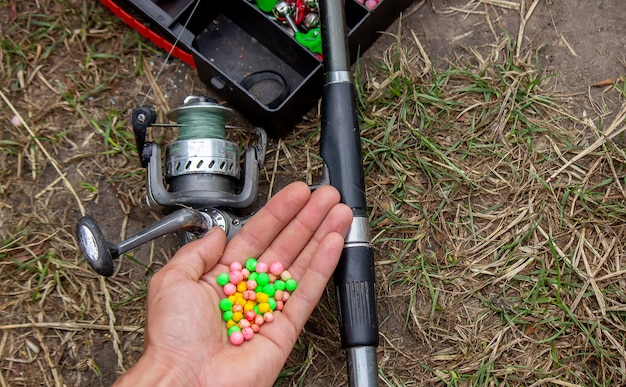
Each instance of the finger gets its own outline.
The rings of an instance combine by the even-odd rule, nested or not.
[[[337,204],[331,209],[321,225],[299,255],[297,259],[288,265],[283,263],[294,277],[301,278],[311,264],[311,262],[325,237],[332,233],[337,233],[344,237],[348,233],[353,217],[353,212],[349,207],[343,204]]]
[[[263,326],[262,334],[270,339],[282,349],[291,348],[320,299],[326,286],[336,267],[343,247],[344,237],[338,233],[329,233],[322,241],[310,262],[310,266],[305,272],[293,294],[285,304],[283,311],[275,313],[275,322]]]
[[[286,266],[290,265],[291,263],[309,243],[314,235],[322,237],[329,232],[333,231],[337,231],[335,222],[336,218],[327,219],[330,212],[339,202],[340,197],[338,192],[334,187],[327,186],[320,188],[314,192],[309,200],[303,208],[289,223],[280,233],[262,255],[260,259],[267,262],[280,261]],[[327,226],[320,230],[322,224]]]
[[[205,236],[186,245],[179,249],[174,256],[156,275],[163,276],[168,273],[177,273],[172,276],[177,277],[179,274],[181,278],[198,281],[201,276],[211,270],[221,258],[226,244],[226,236],[223,230],[218,227],[213,227]]]
[[[281,231],[298,213],[305,205],[311,196],[310,189],[304,182],[297,182],[289,185],[272,198],[264,207],[249,220],[235,236],[228,245],[224,255],[223,263],[228,264],[235,261],[242,261],[249,257],[258,257],[272,242]]]

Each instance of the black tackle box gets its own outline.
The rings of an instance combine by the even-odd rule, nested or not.
[[[174,46],[174,54],[197,69],[200,79],[253,124],[262,127],[273,137],[279,137],[292,127],[319,99],[324,82],[322,55],[311,50],[296,39],[288,23],[278,20],[274,13],[262,11],[256,0],[226,0],[222,1],[202,0],[99,0],[132,27],[161,47],[167,50]],[[351,59],[353,63],[400,14],[413,0],[379,0],[374,8],[370,2],[369,7],[356,0],[345,0],[345,11]],[[311,0],[287,0],[294,3]]]

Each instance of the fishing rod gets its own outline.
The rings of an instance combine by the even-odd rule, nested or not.
[[[160,126],[154,109],[142,105],[133,111],[131,119],[141,165],[147,170],[147,200],[150,207],[168,215],[120,243],[108,242],[95,219],[90,216],[80,219],[76,227],[76,234],[82,252],[93,269],[101,275],[114,275],[113,261],[126,252],[166,234],[182,231],[187,239],[204,234],[212,227],[220,226],[230,239],[249,218],[236,215],[232,210],[249,208],[257,194],[259,174],[263,164],[266,147],[266,133],[256,127],[257,144],[246,149],[242,172],[239,168],[238,145],[227,140],[224,132],[226,118],[231,110],[206,97],[190,96],[166,115],[181,128],[176,142],[168,146],[163,164],[159,144],[146,141],[146,132],[151,127]],[[322,92],[321,133],[320,155],[325,166],[321,184],[330,184],[340,192],[342,202],[353,210],[353,219],[333,280],[337,295],[341,343],[346,353],[349,385],[364,387],[378,387],[378,370],[376,352],[378,341],[374,263],[367,209],[359,127],[350,62],[344,0],[319,0],[321,34],[325,82]]]
[[[319,0],[325,83],[322,94],[321,117],[321,135],[320,154],[324,163],[324,180],[340,191],[342,202],[353,210],[353,221],[345,242],[341,257],[333,277],[338,302],[339,322],[342,346],[346,352],[349,384],[360,387],[378,386],[378,372],[376,350],[378,343],[378,325],[376,307],[375,278],[373,251],[366,204],[364,176],[361,151],[361,143],[354,87],[351,72],[344,4],[343,0]]]

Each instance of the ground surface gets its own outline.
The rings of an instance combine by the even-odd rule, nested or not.
[[[624,250],[624,166],[622,137],[611,137],[618,145],[593,148],[563,180],[552,178],[574,151],[596,143],[595,126],[609,136],[623,126],[626,31],[626,4],[619,0],[567,1],[434,0],[414,3],[363,56],[361,70],[367,183],[378,270],[381,385],[622,385],[626,382]],[[141,103],[150,85],[154,87],[149,99],[160,112],[169,110],[189,94],[211,94],[188,66],[166,56],[123,24],[96,1],[0,1],[0,88],[4,97],[0,111],[0,385],[109,385],[141,356],[144,296],[150,272],[159,268],[171,255],[178,240],[172,235],[138,249],[117,268],[116,276],[106,280],[93,275],[78,252],[73,229],[82,212],[94,215],[112,241],[132,234],[160,218],[145,206],[145,175],[138,167],[127,113]],[[286,367],[279,385],[345,385],[345,361],[335,324],[333,293],[329,291],[310,321]],[[285,139],[269,141],[257,204],[292,180],[312,182],[319,175],[317,118],[314,110]],[[422,134],[442,146],[437,152],[430,142],[404,149],[412,125],[419,126],[419,117],[404,122],[401,97],[409,84],[437,84],[444,96],[445,86],[458,87],[448,97],[467,104],[451,116],[441,115],[441,126],[423,127]],[[539,95],[556,95],[559,107],[534,110],[529,104],[519,109],[530,123],[546,118],[536,133],[557,132],[553,137],[534,135],[516,143],[504,128],[516,120],[500,120],[525,101],[544,101],[539,97],[514,97],[529,73],[544,76]],[[484,102],[460,98],[464,84],[485,89],[499,77],[514,80],[491,98],[505,100],[483,132],[471,108]],[[444,103],[425,99],[412,93],[421,116],[437,115]],[[469,70],[463,77],[431,77],[431,69],[443,72],[453,64]],[[172,140],[172,134],[164,130],[151,134],[160,141]],[[506,71],[494,72],[490,65],[502,63]],[[454,169],[463,179],[444,174]],[[390,103],[381,103],[392,89]],[[245,115],[234,120],[245,126]],[[472,146],[488,150],[474,154]],[[524,153],[539,148],[538,156]],[[493,143],[507,143],[504,150]]]

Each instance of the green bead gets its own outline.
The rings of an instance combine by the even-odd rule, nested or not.
[[[222,300],[221,298],[219,305],[221,310],[224,311],[229,311],[231,310],[233,305],[232,301],[228,298],[223,298]]]
[[[222,273],[218,275],[216,280],[219,286],[223,286],[230,282],[229,275],[228,273]]]
[[[297,286],[297,282],[293,279],[288,279],[290,280],[285,281],[285,289],[290,292],[295,290]]]
[[[264,286],[262,292],[266,294],[270,297],[273,297],[276,291],[276,290],[273,284],[269,284],[269,283]]]
[[[279,279],[280,280],[276,280],[273,284],[275,289],[278,290],[285,290],[285,283],[284,281]]]
[[[256,281],[258,286],[263,287],[269,283],[270,279],[268,274],[266,273],[258,273],[258,274],[256,277]]]
[[[226,323],[227,322],[232,319],[233,313],[233,312],[229,310],[230,311],[225,311],[223,314],[223,319]]]
[[[268,301],[270,308],[273,312],[276,308],[276,300],[272,297],[270,297]]]
[[[250,258],[246,260],[245,265],[245,266],[251,273],[255,271],[257,262],[258,261],[254,258]]]
[[[228,329],[228,336],[229,336],[234,332],[241,332],[241,328],[239,326],[235,325]]]
[[[258,275],[259,274],[255,272],[251,272],[248,277],[247,280],[257,281],[256,280]]]

